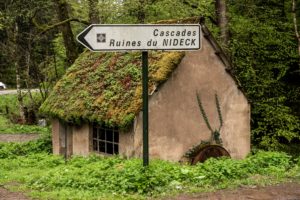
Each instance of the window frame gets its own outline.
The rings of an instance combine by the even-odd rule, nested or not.
[[[93,125],[92,128],[92,146],[93,152],[94,152],[107,155],[118,155],[119,153],[119,141],[120,133],[118,129],[117,128],[113,128],[97,125]],[[108,145],[111,145],[112,149],[110,149],[109,150]],[[103,146],[101,148],[101,142],[104,146],[104,151],[103,148],[102,150]],[[96,134],[95,133],[96,130]],[[103,137],[104,135],[104,139]]]

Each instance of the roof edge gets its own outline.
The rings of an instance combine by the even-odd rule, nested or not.
[[[224,51],[221,46],[214,37],[211,32],[205,24],[205,19],[204,17],[200,17],[199,20],[200,25],[203,33],[203,35],[209,42],[215,51],[215,53],[219,58],[221,60],[225,67],[226,72],[232,77],[238,88],[244,95],[246,98],[248,102],[249,100],[240,82],[236,76],[235,76],[233,67],[231,66],[233,65],[229,57]]]

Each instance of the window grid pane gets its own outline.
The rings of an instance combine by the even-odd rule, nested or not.
[[[109,154],[118,154],[119,152],[119,134],[118,130],[113,128],[114,129],[105,128],[98,126],[94,126],[93,129],[93,150],[95,151],[104,153]]]

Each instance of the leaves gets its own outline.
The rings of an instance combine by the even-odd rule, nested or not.
[[[264,152],[260,151],[244,160],[233,160],[224,158],[218,159],[211,158],[204,163],[200,163],[195,166],[182,165],[170,162],[158,160],[152,160],[147,168],[142,166],[142,160],[138,159],[131,159],[127,160],[119,157],[109,157],[105,158],[94,155],[87,157],[72,157],[66,164],[62,157],[44,154],[34,154],[23,156],[12,157],[5,159],[0,159],[0,182],[19,181],[32,191],[44,192],[47,198],[50,190],[55,199],[64,198],[64,191],[71,191],[67,198],[73,198],[78,197],[78,193],[83,196],[82,199],[96,199],[103,195],[105,200],[112,194],[116,195],[115,199],[119,196],[127,196],[132,198],[137,195],[139,199],[151,196],[160,196],[166,194],[187,192],[196,188],[225,188],[231,186],[243,184],[252,184],[258,182],[253,182],[251,177],[259,175],[270,179],[275,176],[277,179],[291,176],[290,170],[296,175],[300,168],[295,164],[291,163],[292,159],[284,153],[272,152]],[[88,198],[88,194],[93,196]]]
[[[299,137],[299,133],[300,115],[289,106],[293,105],[296,106],[295,95],[299,99],[299,94],[288,92],[291,91],[297,91],[299,87],[299,82],[295,84],[291,84],[291,73],[297,65],[299,58],[297,51],[297,45],[293,34],[292,23],[287,12],[286,7],[282,2],[274,0],[266,2],[253,0],[245,2],[238,1],[230,4],[232,40],[230,46],[236,73],[251,103],[252,119],[251,127],[252,131],[252,140],[253,144],[266,149],[285,149],[293,142],[298,141]]]

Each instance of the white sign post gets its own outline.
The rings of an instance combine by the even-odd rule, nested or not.
[[[101,25],[95,24],[88,27],[77,36],[77,41],[92,51],[98,52],[99,51],[142,51],[142,71],[143,101],[143,165],[148,167],[149,162],[148,119],[148,50],[175,50],[179,51],[198,50],[201,48],[201,28],[199,24],[192,24],[188,25],[182,24],[173,24],[167,25],[163,24],[151,25],[146,24],[138,25]]]

